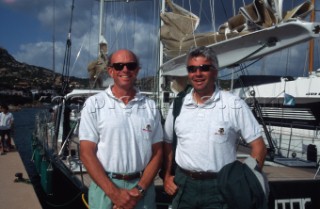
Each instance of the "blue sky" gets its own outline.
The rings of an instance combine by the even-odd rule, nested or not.
[[[53,36],[55,40],[55,72],[62,72],[62,65],[65,52],[67,37],[70,26],[71,10],[72,0],[8,0],[0,0],[0,23],[2,28],[0,38],[0,46],[6,49],[18,61],[51,69],[53,68]],[[158,56],[150,52],[155,48],[160,21],[158,15],[155,15],[155,10],[159,14],[159,2],[151,0],[144,2],[129,3],[122,2],[114,3],[107,3],[108,14],[105,18],[107,22],[105,33],[105,38],[107,39],[110,52],[120,48],[128,48],[137,53],[141,60],[143,69],[141,74],[146,75],[155,73],[155,59],[149,56]],[[97,58],[98,48],[98,28],[99,1],[75,0],[72,25],[71,30],[71,47],[72,51],[71,62],[71,74],[80,77],[87,77],[87,65],[92,61]],[[149,10],[144,10],[146,6]],[[78,58],[75,57],[79,54]]]
[[[0,40],[0,47],[6,48],[12,56],[19,61],[34,65],[53,69],[53,37],[55,37],[55,72],[62,72],[62,66],[68,32],[70,23],[71,7],[72,0],[0,0],[0,23],[1,27]],[[156,61],[158,48],[157,47],[158,40],[160,0],[153,0],[149,1],[138,1],[135,3],[107,3],[108,12],[105,36],[108,42],[110,52],[120,48],[129,48],[136,52],[141,59],[142,67],[141,76],[154,75],[157,71]],[[88,63],[97,57],[98,6],[98,1],[92,0],[75,0],[75,4],[73,16],[71,39],[72,43],[71,74],[80,77],[87,77],[87,67]],[[289,51],[283,51],[274,55],[268,56],[253,67],[251,74],[263,73],[261,74],[286,74],[285,70],[279,71],[279,64],[276,64],[275,59],[282,59]],[[292,68],[303,68],[305,53],[308,47],[304,44],[291,49],[290,54],[295,55],[291,60]],[[208,0],[197,1],[191,0],[176,0],[175,2],[187,9],[191,8],[197,15],[199,11],[199,2],[208,3]],[[221,1],[214,1],[218,8],[216,24],[220,24],[225,21],[225,15],[219,2],[224,2],[225,6],[230,6],[232,0],[225,0]],[[211,24],[207,22],[210,18],[208,12],[201,21],[198,31],[203,32],[210,30]],[[300,0],[284,0],[287,7],[291,8],[291,5],[297,5],[303,1]],[[296,70],[289,73],[295,76],[302,75]],[[319,59],[315,65],[316,68],[320,68]],[[268,65],[268,69],[261,70],[264,65]],[[209,8],[204,6],[201,10],[205,10]],[[315,42],[319,44],[319,38]],[[243,1],[237,0],[238,4]],[[192,2],[191,7],[188,2]],[[75,56],[80,53],[78,58]],[[252,1],[246,0],[247,3]]]

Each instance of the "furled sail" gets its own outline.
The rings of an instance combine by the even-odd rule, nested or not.
[[[238,14],[232,17],[226,22],[220,26],[216,32],[194,33],[200,21],[197,16],[175,4],[170,0],[166,0],[167,4],[172,11],[162,13],[160,18],[164,21],[161,30],[161,38],[164,48],[163,52],[167,61],[162,67],[164,75],[185,76],[186,74],[184,67],[185,57],[185,53],[189,50],[191,46],[204,46],[213,47],[217,53],[220,67],[226,67],[263,56],[290,46],[303,42],[319,36],[319,31],[314,29],[318,26],[314,23],[303,22],[301,19],[307,16],[313,10],[313,5],[307,1],[289,11],[282,13],[282,0],[254,0],[251,4],[241,7]]]

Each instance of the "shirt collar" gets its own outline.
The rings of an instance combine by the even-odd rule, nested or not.
[[[145,97],[145,95],[141,94],[141,92],[138,88],[134,87],[134,88],[136,92],[136,94],[133,100],[130,101],[140,101],[144,99]],[[117,100],[119,100],[119,99],[115,97],[111,89],[112,89],[113,84],[111,85],[109,85],[109,86],[105,91],[108,96]]]
[[[215,90],[211,97],[202,105],[212,104],[213,102],[217,102],[220,98],[220,91],[218,86],[216,84],[215,86]],[[188,106],[197,106],[198,104],[197,105],[193,99],[194,88],[192,88],[190,92],[190,93],[187,94],[185,98],[185,102],[184,104]]]

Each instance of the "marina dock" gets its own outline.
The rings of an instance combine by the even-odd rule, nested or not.
[[[0,201],[1,208],[12,209],[22,208],[27,209],[43,209],[36,194],[33,185],[30,183],[28,183],[29,179],[28,175],[22,161],[18,151],[12,151],[0,156],[0,165],[1,169],[0,174],[0,186],[1,190]],[[22,177],[27,181],[17,181],[16,173],[22,173]]]

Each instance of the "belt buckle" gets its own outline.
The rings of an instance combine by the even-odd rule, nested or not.
[[[121,180],[126,180],[131,177],[129,176],[131,175],[128,175],[122,174],[121,176]]]
[[[115,179],[119,176],[117,174],[113,173],[111,173],[111,178],[115,178]]]
[[[202,179],[203,173],[204,172],[195,172],[194,174],[194,178],[197,179]]]

